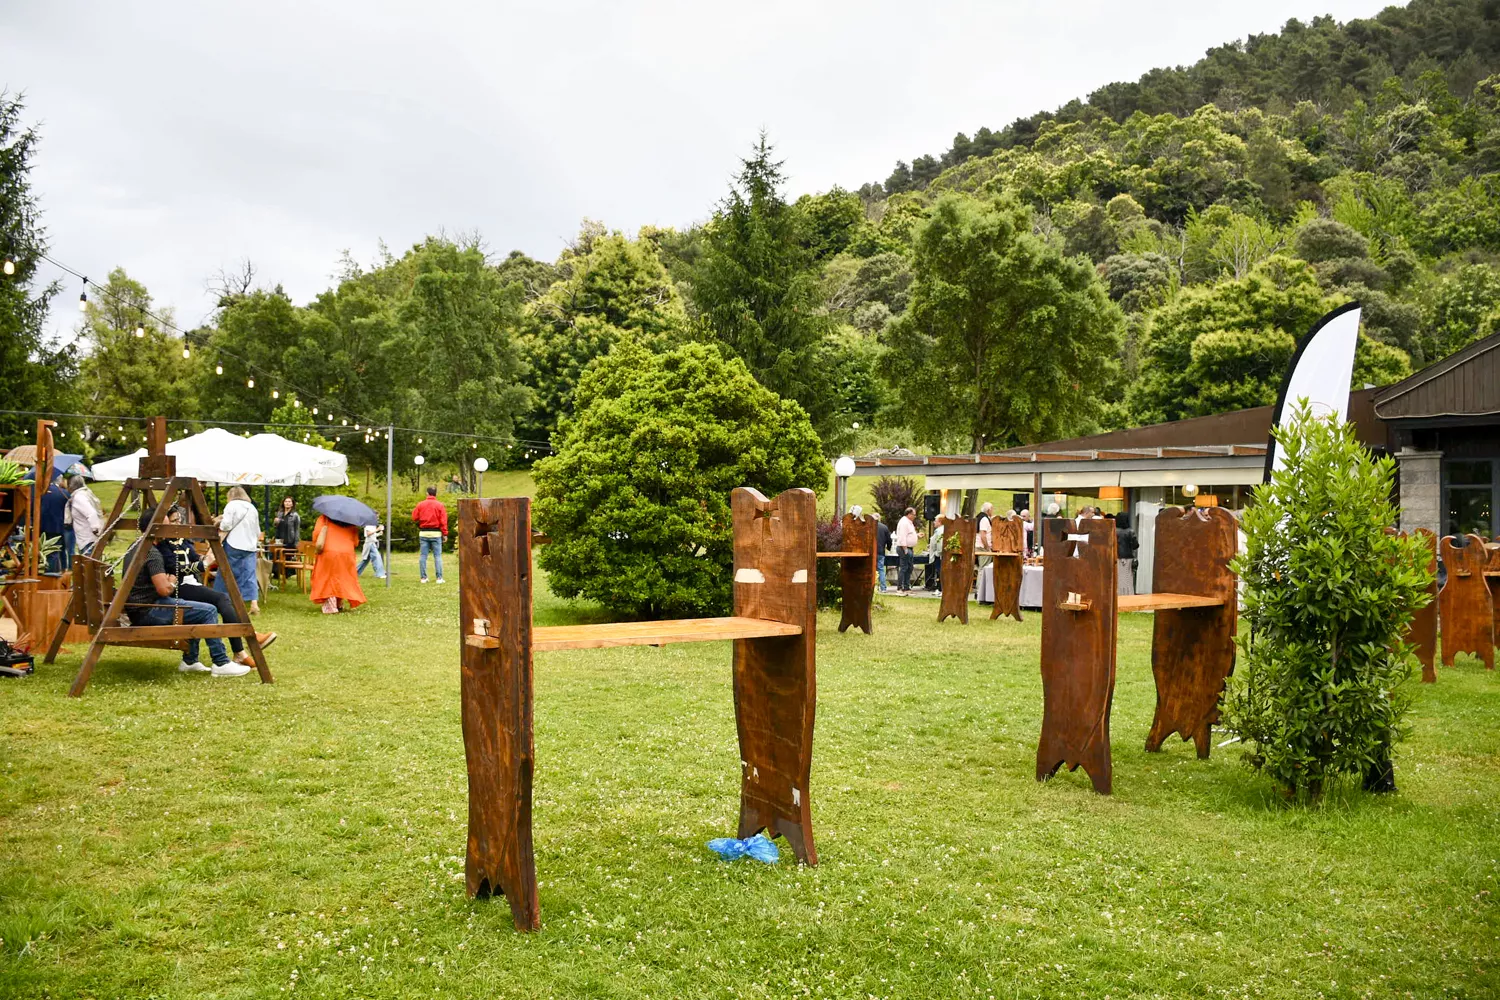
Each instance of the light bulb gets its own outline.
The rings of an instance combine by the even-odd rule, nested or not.
[[[422,437],[418,437],[417,442],[419,444],[423,443],[423,439]]]
[[[86,311],[87,307],[87,297],[86,292],[80,294],[79,303],[78,307],[80,311]]]
[[[471,448],[477,450],[477,442],[471,442]]]
[[[273,388],[271,395],[273,399],[279,399],[279,390]]]
[[[361,429],[361,425],[357,422],[354,426],[354,430],[358,431]]]
[[[3,264],[3,271],[6,276],[14,275],[16,268],[14,258],[7,256]]]
[[[222,363],[216,363],[215,371],[217,375],[222,375],[224,370]]]
[[[313,405],[312,410],[313,415],[319,415],[319,408]]]
[[[145,334],[143,323],[138,322],[137,326],[135,329],[134,334],[136,338],[144,338]]]
[[[301,404],[299,399],[293,397],[293,404],[294,408],[300,408]]]
[[[347,418],[341,418],[341,426],[347,426],[348,424]],[[356,426],[356,430],[358,429]]]
[[[246,383],[248,388],[254,388],[255,384],[254,379],[252,375],[251,377],[247,377],[247,381]]]
[[[123,431],[123,425],[117,425],[117,431]]]
[[[186,359],[190,358],[191,354],[189,347],[185,345],[182,350],[182,357]]]
[[[415,465],[422,466],[425,462],[425,457],[419,454],[413,459]]]

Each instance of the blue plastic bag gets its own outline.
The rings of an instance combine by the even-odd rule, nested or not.
[[[733,861],[743,857],[749,857],[767,864],[775,864],[779,859],[779,851],[775,843],[762,832],[744,839],[730,838],[719,838],[709,841],[707,846],[723,860]]]

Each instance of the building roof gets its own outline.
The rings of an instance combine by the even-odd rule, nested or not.
[[[1500,417],[1500,332],[1482,339],[1399,382],[1376,391],[1374,403],[1375,413],[1385,421],[1425,421],[1444,423],[1476,417]]]

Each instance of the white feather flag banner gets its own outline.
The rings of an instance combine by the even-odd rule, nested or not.
[[[1273,430],[1290,420],[1300,400],[1307,399],[1312,415],[1337,421],[1346,418],[1361,312],[1359,302],[1350,302],[1326,314],[1299,343],[1282,386],[1272,417]],[[1265,477],[1268,482],[1271,474],[1285,463],[1273,435],[1268,448]]]

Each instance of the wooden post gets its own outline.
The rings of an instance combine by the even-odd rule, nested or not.
[[[733,662],[735,706],[742,770],[739,837],[748,837],[761,830],[785,837],[798,860],[816,865],[809,790],[816,693],[815,648],[816,604],[816,498],[809,489],[790,489],[771,502],[756,490],[744,487],[735,489],[730,500],[734,523],[734,610],[737,617],[766,620],[801,626],[801,635],[735,639]]]
[[[867,634],[873,634],[872,605],[874,592],[876,588],[877,524],[874,516],[845,514],[842,519],[842,551],[864,553],[839,559],[841,576],[841,620],[837,630],[842,633],[852,626],[860,628]]]
[[[973,584],[975,568],[974,559],[977,522],[974,518],[942,516],[937,520],[944,528],[941,568],[942,593],[937,621],[942,622],[948,617],[957,617],[963,625],[968,623],[968,597]]]
[[[1427,591],[1430,597],[1429,604],[1414,612],[1403,639],[1406,645],[1411,646],[1422,667],[1422,683],[1435,683],[1437,678],[1435,666],[1437,647],[1438,615],[1437,558],[1437,538],[1429,529],[1418,528],[1415,535],[1426,544],[1430,554],[1428,568],[1431,578]],[[1386,532],[1403,538],[1408,537],[1407,533],[1388,527]]]
[[[459,500],[460,625],[462,726],[469,782],[469,829],[466,860],[466,889],[471,897],[499,892],[507,896],[517,930],[534,930],[541,926],[532,840],[533,718],[531,536],[529,498]]]
[[[1149,752],[1158,752],[1167,736],[1174,732],[1194,742],[1199,759],[1209,758],[1211,727],[1219,716],[1219,700],[1235,662],[1234,637],[1237,617],[1236,578],[1228,565],[1238,551],[1238,524],[1226,509],[1218,508],[1166,508],[1157,515],[1155,541],[1155,588],[1159,593],[1215,598],[1223,603],[1216,606],[1156,610],[1151,664],[1158,694],[1155,715],[1144,748]]]
[[[1084,521],[1081,526],[1063,518],[1045,519],[1046,567],[1043,580],[1041,667],[1044,696],[1044,716],[1037,756],[1036,780],[1045,781],[1065,764],[1072,771],[1083,765],[1099,794],[1112,791],[1112,764],[1109,737],[1109,724],[1116,670],[1117,608],[1117,565],[1114,522],[1104,518]]]
[[[1447,580],[1439,595],[1443,665],[1451,667],[1458,652],[1470,652],[1482,660],[1487,669],[1494,669],[1494,618],[1492,599],[1484,577],[1487,555],[1483,539],[1477,534],[1466,535],[1467,544],[1461,548],[1454,546],[1454,536],[1443,537],[1440,544],[1441,558],[1447,569]]]
[[[991,564],[993,568],[994,599],[991,615],[991,621],[1006,614],[1018,621],[1023,621],[1019,598],[1024,552],[1024,522],[1017,517],[1003,520],[991,518],[992,543],[994,554]]]

